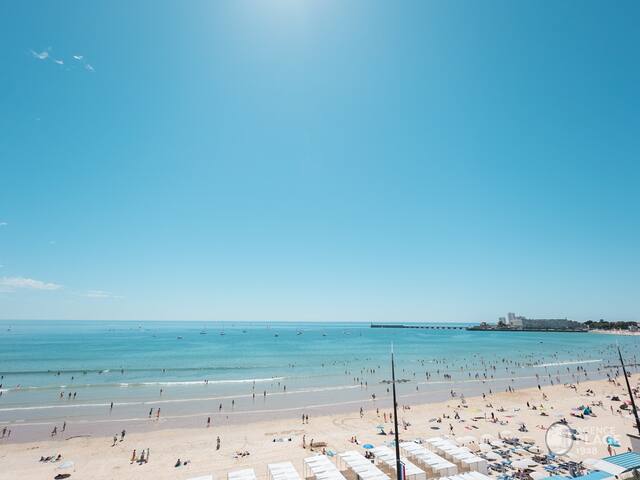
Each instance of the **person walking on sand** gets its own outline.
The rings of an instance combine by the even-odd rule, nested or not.
[[[53,431],[52,429],[51,435],[52,437],[57,435],[57,426],[54,426]]]
[[[126,434],[126,430],[123,429],[121,432],[121,437],[120,441],[122,442],[124,439]]]
[[[306,434],[303,434],[302,441],[302,448],[305,449],[306,449]]]
[[[151,408],[148,415],[150,419],[152,416],[153,412],[153,408]]]
[[[64,421],[63,424],[62,429],[62,431],[63,433],[66,429],[66,421]]]
[[[211,419],[210,415],[207,419],[207,425],[206,423],[207,428],[209,428],[211,423]]]
[[[132,455],[131,458],[131,463],[134,463],[136,459],[136,449],[133,449]]]
[[[117,435],[115,435],[114,434],[113,439],[112,447],[115,446],[118,440]]]
[[[221,446],[221,440],[219,436],[217,436],[216,443],[216,449],[217,451],[220,450]]]
[[[158,408],[157,410],[156,417],[159,421],[160,415],[160,410],[162,409]]]

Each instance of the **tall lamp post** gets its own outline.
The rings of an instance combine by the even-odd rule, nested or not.
[[[396,393],[395,369],[394,362],[394,357],[393,346],[392,344],[391,353],[391,361],[392,383],[393,406],[394,422],[395,449],[396,459],[396,466],[397,480],[403,480],[403,469],[404,467],[400,457],[399,437]]]

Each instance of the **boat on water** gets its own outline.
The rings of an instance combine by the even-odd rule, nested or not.
[[[184,338],[182,336],[178,336],[177,339],[180,340]]]

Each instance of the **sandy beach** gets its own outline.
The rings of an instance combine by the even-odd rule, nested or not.
[[[309,441],[326,442],[327,447],[337,452],[360,448],[349,440],[355,435],[360,444],[369,443],[379,445],[390,441],[393,437],[377,434],[376,425],[384,424],[388,433],[391,428],[388,405],[377,412],[374,404],[365,405],[362,417],[356,404],[350,411],[318,416],[311,414],[308,423],[302,423],[301,415],[275,419],[265,418],[247,423],[230,423],[206,427],[206,418],[202,418],[202,428],[163,428],[162,422],[155,422],[155,430],[126,434],[124,441],[113,442],[113,436],[75,437],[65,431],[52,440],[20,443],[5,439],[0,442],[0,478],[50,479],[58,473],[57,463],[40,463],[39,458],[62,454],[62,460],[74,461],[74,469],[64,470],[75,478],[111,479],[116,478],[183,479],[213,473],[215,478],[225,478],[229,471],[242,468],[254,468],[259,479],[266,478],[267,464],[290,460],[302,475],[302,459],[314,454],[309,448]],[[606,436],[613,436],[621,443],[618,453],[626,450],[629,444],[626,434],[632,432],[634,423],[630,413],[617,410],[621,403],[628,399],[623,378],[616,384],[604,380],[583,382],[574,389],[564,385],[520,390],[464,399],[452,398],[447,402],[411,405],[410,396],[400,397],[399,402],[403,407],[399,419],[410,424],[406,429],[401,429],[401,440],[447,435],[453,427],[453,438],[472,435],[478,438],[485,433],[498,437],[505,430],[533,438],[544,451],[545,428],[563,416],[580,434],[568,456],[574,460],[607,455]],[[570,415],[571,409],[581,405],[592,405],[595,416],[582,419]],[[149,448],[149,462],[142,464],[130,462],[134,448],[138,453]],[[174,467],[177,459],[190,460],[186,466]],[[522,421],[529,431],[521,434],[518,429]],[[636,375],[631,379],[633,387],[637,386],[640,376]],[[307,437],[307,449],[302,448],[303,436]],[[237,457],[236,452],[249,452],[248,456]],[[221,439],[220,449],[216,450],[216,437]],[[610,396],[619,396],[620,401],[611,401]],[[492,411],[499,422],[491,422]],[[456,411],[461,419],[454,419]]]
[[[593,329],[595,330],[590,330],[589,333],[596,334],[621,335],[622,336],[640,336],[640,331],[622,330],[613,330]]]

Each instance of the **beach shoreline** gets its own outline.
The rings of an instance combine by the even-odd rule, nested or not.
[[[329,413],[308,409],[309,423],[302,423],[300,413],[274,418],[267,415],[242,423],[215,421],[209,429],[201,418],[200,427],[186,425],[180,428],[168,428],[170,423],[158,422],[152,431],[127,432],[125,440],[112,446],[112,436],[121,430],[114,429],[111,435],[79,436],[71,430],[64,436],[36,441],[14,442],[1,440],[0,464],[4,465],[0,478],[50,478],[56,465],[37,462],[41,456],[62,454],[62,458],[73,461],[78,474],[91,472],[91,478],[105,479],[123,475],[136,478],[182,478],[213,473],[216,478],[223,478],[228,471],[240,468],[255,468],[259,478],[265,478],[266,464],[281,461],[292,461],[300,472],[302,459],[314,453],[302,448],[302,436],[324,442],[336,452],[355,448],[348,440],[354,435],[361,441],[376,444],[389,441],[390,437],[377,435],[376,425],[383,424],[389,430],[391,423],[382,417],[390,411],[391,404],[385,399],[364,406],[363,417],[359,416],[360,405],[354,404],[342,410]],[[633,419],[626,413],[620,415],[610,408],[620,406],[606,398],[616,394],[623,401],[626,397],[623,379],[618,379],[618,385],[602,380],[580,382],[576,391],[563,385],[530,388],[490,394],[484,399],[480,396],[465,398],[464,405],[459,397],[431,403],[413,403],[400,386],[401,394],[400,403],[410,408],[401,410],[400,419],[411,424],[400,436],[406,440],[448,434],[451,423],[454,436],[490,434],[498,436],[505,429],[517,432],[518,422],[524,422],[530,431],[524,434],[533,437],[538,445],[544,447],[544,430],[535,425],[547,427],[563,415],[578,429],[586,431],[585,439],[573,453],[577,457],[592,457],[608,453],[601,437],[611,435],[620,440],[622,452],[628,445],[626,434],[633,432]],[[603,407],[593,407],[597,416],[587,420],[570,417],[572,407],[603,401]],[[133,448],[139,450],[149,448],[151,457],[145,465],[129,464]],[[191,464],[179,470],[172,467],[177,458],[189,459]],[[487,421],[493,411],[504,424]],[[235,451],[250,451],[250,456],[234,458]],[[214,448],[218,435],[223,443],[219,451]],[[429,420],[444,415],[450,416],[439,423]],[[631,380],[633,386],[637,385],[640,375],[634,375]],[[454,412],[460,413],[461,421],[453,420]],[[526,407],[527,401],[531,405],[538,405],[535,410]],[[587,390],[593,390],[595,395],[586,394]],[[549,412],[541,417],[541,411]]]
[[[598,334],[612,335],[629,336],[640,336],[640,331],[618,330],[591,329],[593,330],[589,330],[589,333]]]

